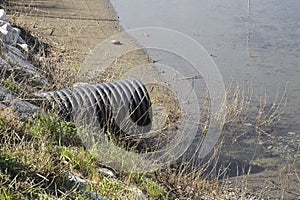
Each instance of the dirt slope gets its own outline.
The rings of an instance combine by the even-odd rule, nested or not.
[[[86,54],[100,42],[115,33],[119,31],[117,18],[109,2],[105,0],[62,0],[46,1],[24,0],[18,1],[9,1],[7,9],[16,16],[15,20],[24,25],[35,32],[38,31],[41,37],[50,39],[65,47],[67,50],[71,50],[75,59],[81,61]]]

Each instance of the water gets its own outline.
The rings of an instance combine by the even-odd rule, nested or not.
[[[256,97],[267,94],[268,100],[272,102],[278,92],[282,94],[287,83],[287,103],[281,118],[280,124],[271,131],[275,138],[273,142],[264,141],[265,148],[261,154],[265,156],[264,160],[259,156],[255,158],[264,163],[264,169],[282,169],[282,162],[299,162],[300,126],[300,14],[300,0],[267,0],[263,1],[217,0],[213,1],[197,0],[133,0],[129,1],[111,0],[120,19],[121,25],[126,29],[151,26],[170,28],[181,32],[191,37],[203,46],[211,54],[221,73],[226,85],[232,80],[236,81],[246,88],[250,85]],[[278,157],[277,161],[272,160],[273,157]],[[242,156],[236,156],[239,161]],[[251,144],[248,139],[249,146],[251,150]],[[244,151],[233,147],[237,151]],[[267,162],[268,158],[273,162]],[[298,163],[296,170],[300,168]],[[247,136],[251,138],[251,133]]]

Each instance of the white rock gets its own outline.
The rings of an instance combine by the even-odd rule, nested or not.
[[[21,44],[17,43],[17,45],[21,47],[24,51],[28,52],[29,50],[28,45],[26,44]]]
[[[1,34],[6,35],[4,34],[8,34],[9,30],[8,31],[9,27],[8,29],[9,25],[8,23],[3,23],[0,28],[0,30]]]
[[[5,21],[7,22],[7,18],[6,13],[3,9],[0,9],[0,20]]]
[[[21,30],[19,28],[13,27],[10,24],[7,19],[7,17],[5,11],[2,9],[0,9],[0,39],[5,43],[11,45],[21,44],[25,44],[24,40],[20,37]]]
[[[3,42],[9,44],[15,45],[17,42],[20,36],[15,32],[13,28],[9,23],[7,23],[3,24],[0,28],[0,37]]]

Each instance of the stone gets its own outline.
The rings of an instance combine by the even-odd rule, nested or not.
[[[14,94],[13,96],[12,92],[5,88],[0,86],[0,101],[1,101],[3,105],[8,106],[13,99],[15,99]]]
[[[0,59],[0,74],[2,75],[8,73],[6,72],[12,73],[13,71],[13,67],[6,61],[1,58]]]
[[[2,9],[0,9],[0,38],[4,43],[12,45],[21,44],[25,44],[24,40],[20,37],[21,31],[19,28],[13,27],[11,25],[8,21],[7,18],[5,11]]]
[[[41,73],[37,71],[33,65],[27,61],[26,62],[26,57],[20,50],[13,46],[9,45],[4,45],[2,49],[3,53],[9,63],[13,65],[15,75],[21,76],[25,78],[29,78],[33,80],[33,82],[37,85],[49,85],[45,78]]]
[[[39,107],[27,101],[26,101],[17,100],[13,102],[13,106],[15,110],[19,113],[20,113],[21,117],[25,118],[29,118],[31,116],[35,113],[39,111],[40,109]]]
[[[12,60],[13,59],[16,58],[16,62],[21,59],[21,60],[25,61],[26,59],[26,57],[24,53],[23,53],[17,48],[11,45],[4,44],[2,50],[4,55],[7,56],[11,55],[13,56],[12,58],[10,61],[10,62],[14,62],[14,60]]]
[[[0,39],[5,43],[15,45],[17,42],[19,37],[20,37],[15,31],[12,26],[8,23],[4,23],[1,27],[0,25]]]
[[[5,88],[0,86],[0,101],[2,102],[2,106],[8,106],[13,105],[14,110],[19,113],[21,117],[26,118],[28,118],[34,114],[34,113],[39,111],[40,109],[39,107],[27,101],[19,100],[16,97],[11,91]]]
[[[7,18],[6,13],[4,10],[5,9],[0,9],[0,20],[5,21],[7,22]]]
[[[292,131],[288,132],[289,135],[295,135],[296,133]]]
[[[69,181],[73,184],[76,184],[82,192],[85,195],[90,198],[94,200],[108,200],[104,197],[103,197],[96,193],[92,192],[87,189],[87,182],[83,179],[75,175],[70,172],[67,172],[66,174],[68,181]]]

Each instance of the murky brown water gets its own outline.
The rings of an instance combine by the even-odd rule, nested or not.
[[[226,85],[232,80],[236,81],[246,89],[250,86],[253,90],[254,98],[266,94],[268,103],[267,107],[271,107],[276,94],[282,95],[287,83],[287,103],[279,123],[275,126],[271,126],[268,130],[272,137],[262,134],[260,140],[256,140],[257,135],[253,129],[246,130],[244,135],[235,142],[224,144],[223,155],[242,163],[253,163],[257,168],[258,175],[254,176],[253,184],[257,186],[263,176],[272,172],[275,177],[291,166],[292,170],[286,172],[287,181],[291,186],[286,186],[284,194],[288,199],[300,195],[300,180],[289,178],[288,173],[300,171],[300,155],[299,151],[300,139],[300,14],[300,0],[288,0],[284,1],[278,0],[252,1],[229,0],[225,1],[184,0],[133,0],[129,1],[111,0],[120,19],[121,25],[126,29],[151,26],[169,28],[179,31],[191,37],[204,47],[211,55],[220,70]],[[173,64],[167,56],[158,52],[150,52],[153,59],[163,63]],[[238,132],[241,130],[234,130],[229,128],[228,132]],[[233,140],[234,136],[230,135],[226,140]]]

